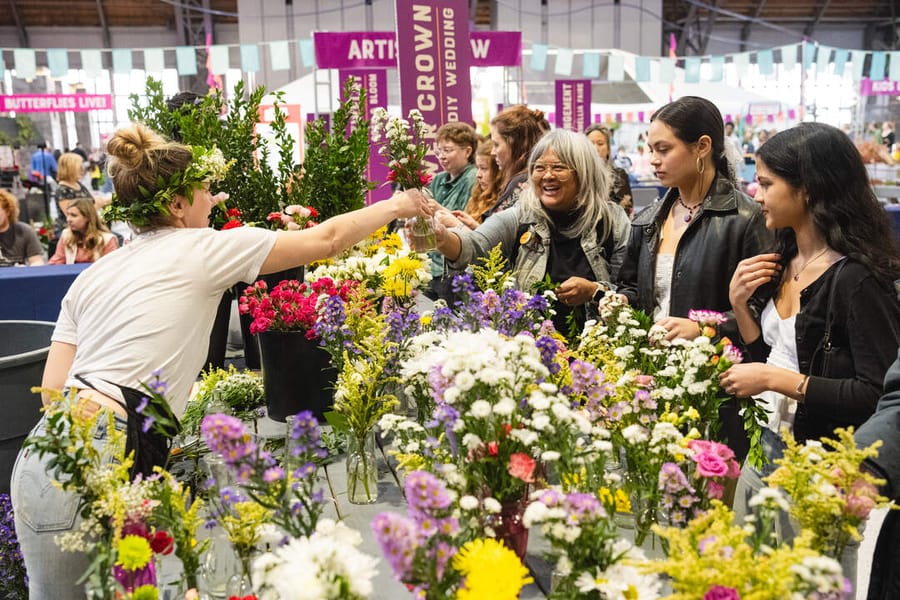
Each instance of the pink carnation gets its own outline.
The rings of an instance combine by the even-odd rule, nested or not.
[[[737,591],[733,588],[719,585],[715,585],[710,588],[703,597],[703,600],[740,600],[740,597]]]
[[[515,453],[510,456],[508,471],[510,475],[527,483],[532,483],[534,480],[534,472],[536,461],[530,456],[524,453]]]

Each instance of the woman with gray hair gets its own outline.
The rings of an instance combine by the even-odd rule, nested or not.
[[[448,229],[442,225],[453,224],[445,215],[439,216],[436,229],[437,249],[446,257],[451,270],[462,270],[500,244],[504,255],[512,266],[519,289],[530,291],[547,277],[556,287],[557,302],[554,323],[560,332],[568,331],[567,316],[574,313],[575,325],[579,331],[587,312],[593,313],[598,299],[615,278],[624,258],[630,225],[628,217],[620,206],[608,202],[610,183],[608,171],[602,166],[591,143],[585,136],[565,130],[555,130],[544,135],[533,148],[527,166],[530,184],[523,191],[518,203],[509,209],[496,214],[474,230],[459,225]]]

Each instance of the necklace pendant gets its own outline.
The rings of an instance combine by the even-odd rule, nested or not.
[[[687,224],[688,223],[692,220],[692,214],[689,213],[684,216],[684,220]]]

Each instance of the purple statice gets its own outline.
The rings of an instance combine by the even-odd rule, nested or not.
[[[464,302],[464,299],[475,293],[477,289],[473,277],[471,273],[466,272],[455,276],[452,281],[451,286],[452,291],[460,298],[463,300],[457,302],[457,304]]]
[[[431,473],[424,471],[413,471],[407,475],[405,486],[405,494],[410,511],[429,513],[446,510],[451,505],[451,497],[442,483]]]
[[[535,339],[535,344],[540,353],[542,364],[547,367],[551,374],[555,374],[559,372],[561,367],[557,359],[558,354],[560,349],[558,344],[554,338],[550,336],[542,336]]]
[[[288,444],[293,459],[313,460],[326,458],[328,454],[322,443],[321,430],[317,420],[311,411],[302,411],[293,418]]]
[[[245,430],[243,422],[238,418],[220,413],[205,416],[201,423],[201,435],[211,451],[221,456],[227,464],[234,465],[246,457],[256,453],[257,448],[249,433]]]
[[[371,524],[372,531],[397,580],[404,581],[411,579],[418,538],[416,525],[412,519],[395,513],[385,512],[377,514]]]
[[[23,559],[15,528],[13,508],[8,494],[0,494],[0,598],[27,598],[27,576]]]
[[[346,312],[346,302],[338,295],[331,296],[327,295],[322,302],[320,315],[315,324],[315,334],[321,338],[320,345],[326,348],[332,356],[340,356],[344,350],[351,354],[359,354],[359,350],[353,343],[353,329],[346,324],[347,317]]]

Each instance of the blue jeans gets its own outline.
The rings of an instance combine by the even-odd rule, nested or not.
[[[30,598],[37,600],[85,600],[84,586],[76,583],[89,567],[89,557],[83,552],[62,551],[55,542],[56,536],[78,528],[82,519],[78,514],[80,496],[59,489],[53,485],[48,466],[50,455],[39,456],[32,448],[20,450],[13,471],[11,485],[11,496],[14,512],[16,531],[28,575]],[[94,436],[94,444],[99,450],[106,444],[107,422],[102,415],[98,420]],[[42,417],[29,436],[44,435],[46,431],[46,417]],[[127,422],[117,415],[114,423],[117,430],[124,430]]]

